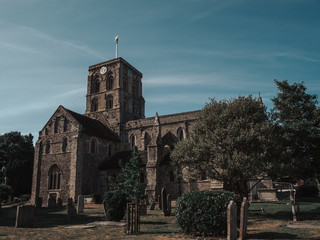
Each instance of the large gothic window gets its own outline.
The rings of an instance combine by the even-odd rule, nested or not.
[[[65,133],[68,129],[68,121],[65,117],[63,126],[63,130]]]
[[[108,147],[107,152],[108,157],[111,157],[113,152],[113,147],[112,143],[109,143]]]
[[[113,75],[109,74],[107,77],[107,82],[106,86],[107,90],[112,90],[113,88],[114,80]]]
[[[53,165],[50,169],[48,175],[49,179],[48,184],[49,182],[48,186],[49,190],[58,189],[60,189],[61,179],[61,172],[60,168],[56,165]]]
[[[96,77],[92,79],[91,86],[91,94],[96,93],[98,93],[100,90],[100,82],[98,77]]]
[[[177,134],[178,141],[180,141],[184,139],[184,133],[182,128],[180,127],[179,129],[178,127]]]
[[[112,95],[108,95],[106,98],[106,109],[112,109],[113,107],[113,96]]]
[[[50,153],[50,141],[47,141],[46,144],[45,149],[45,153],[48,154]]]
[[[91,112],[94,112],[98,110],[98,99],[97,98],[93,98],[91,101]]]

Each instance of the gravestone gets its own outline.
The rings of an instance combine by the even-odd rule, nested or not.
[[[69,221],[77,216],[76,209],[73,205],[73,200],[72,198],[68,198],[67,211],[68,217],[68,221]]]
[[[56,194],[50,194],[48,201],[48,208],[56,208],[57,205],[56,200]]]
[[[240,232],[239,239],[242,240],[246,239],[247,230],[247,226],[248,210],[248,203],[247,198],[244,198],[242,203],[241,205],[240,222]]]
[[[84,197],[83,195],[79,195],[78,198],[77,209],[78,209],[77,213],[80,214],[78,213],[83,213],[84,211]]]
[[[161,197],[161,193],[159,196],[158,194],[158,198],[159,210],[162,210],[162,206]]]
[[[15,226],[16,228],[23,227],[32,227],[33,223],[34,211],[34,206],[18,206],[17,209]]]
[[[170,216],[171,214],[171,208],[172,210],[171,203],[171,197],[169,193],[167,196],[167,213],[168,215],[166,216]]]
[[[227,240],[237,240],[237,207],[235,202],[234,201],[230,201],[230,202],[227,209],[227,230]]]

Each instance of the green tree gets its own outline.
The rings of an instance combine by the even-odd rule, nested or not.
[[[274,107],[271,111],[271,115],[279,130],[279,139],[278,143],[282,148],[282,164],[278,164],[279,174],[283,176],[288,176],[292,178],[308,180],[309,178],[319,177],[320,169],[320,116],[320,110],[318,106],[317,96],[306,93],[306,88],[303,82],[299,83],[289,84],[288,81],[281,81],[275,80],[278,90],[277,96],[272,99]]]
[[[137,148],[136,145],[133,149],[132,154],[130,160],[126,163],[120,162],[121,171],[117,179],[117,183],[115,187],[115,191],[121,192],[127,195],[128,196],[128,200],[130,201],[134,200],[135,197],[141,197],[143,192],[142,193],[143,188],[142,184],[140,182],[140,176],[142,173],[142,161]]]
[[[180,168],[192,178],[197,178],[204,173],[207,177],[218,180],[224,183],[224,188],[244,196],[248,196],[247,182],[251,177],[267,174],[272,168],[272,164],[275,145],[273,138],[274,126],[268,119],[265,109],[261,102],[251,97],[241,97],[235,98],[237,99],[217,101],[213,99],[205,105],[193,127],[192,138],[183,140],[177,143],[171,155],[173,161],[173,165]]]
[[[19,195],[25,193],[29,194],[31,191],[32,175],[32,171],[34,154],[33,137],[31,134],[22,136],[20,132],[11,132],[0,135],[0,155],[1,183],[6,183],[11,186],[13,190],[15,195]]]

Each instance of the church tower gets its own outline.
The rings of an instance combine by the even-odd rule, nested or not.
[[[121,130],[126,122],[131,120],[140,119],[145,117],[145,101],[142,95],[142,73],[128,63],[123,58],[119,57],[105,62],[90,66],[89,69],[86,100],[86,110],[85,115],[98,120],[102,121],[116,133],[119,135]]]

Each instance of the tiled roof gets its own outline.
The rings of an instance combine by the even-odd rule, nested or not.
[[[77,113],[70,110],[66,109],[82,126],[83,127],[82,131],[87,134],[90,135],[96,136],[102,138],[112,139],[113,140],[120,141],[118,136],[111,130],[100,121],[93,119]]]

